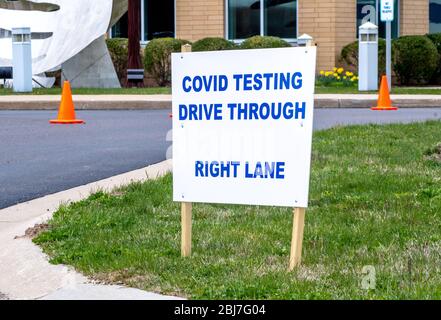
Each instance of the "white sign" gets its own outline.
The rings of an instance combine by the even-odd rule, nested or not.
[[[174,201],[189,202],[219,203],[306,207],[308,203],[313,120],[316,47],[291,48],[189,53],[176,53],[172,55],[173,85],[173,185]]]
[[[381,21],[386,22],[390,22],[394,20],[394,0],[381,0],[380,17]]]

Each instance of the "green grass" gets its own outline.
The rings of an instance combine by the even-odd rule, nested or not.
[[[73,89],[73,94],[80,95],[132,95],[144,95],[167,94],[171,94],[171,88],[163,87],[158,87],[156,88],[132,88],[110,89],[95,89],[91,88],[77,89]],[[361,92],[360,93],[356,87],[345,87],[341,86],[337,87],[333,86],[330,87],[316,86],[316,94],[376,94],[376,91]],[[392,94],[426,94],[441,95],[441,89],[413,88],[397,87],[392,90]],[[52,88],[50,89],[34,89],[33,93],[27,93],[26,95],[61,95],[61,88]],[[0,89],[0,95],[15,95],[11,89]]]
[[[112,89],[84,88],[72,89],[72,93],[78,95],[142,95],[168,94],[171,94],[171,88],[165,87],[154,87],[150,88],[130,88]],[[34,89],[32,93],[24,93],[27,95],[61,95],[61,88],[51,88],[49,89]],[[0,95],[15,95],[11,89],[0,89]],[[23,95],[23,93],[20,93],[16,95]]]
[[[377,94],[379,91],[366,91],[360,92],[357,87],[349,87],[337,86],[339,87],[331,86],[327,87],[323,86],[316,86],[316,94]],[[414,87],[392,87],[392,94],[412,94],[435,95],[441,95],[441,89],[426,88],[422,87],[418,88]]]
[[[441,299],[441,165],[426,154],[441,142],[441,122],[429,122],[424,124],[340,127],[314,134],[310,203],[306,218],[303,265],[293,273],[287,273],[292,223],[292,211],[288,208],[200,204],[194,205],[193,246],[193,258],[180,259],[180,206],[171,200],[172,175],[142,184],[133,184],[111,194],[99,192],[88,199],[59,209],[50,223],[50,229],[35,239],[51,257],[51,262],[68,264],[94,278],[167,294],[174,294],[196,299]],[[367,291],[361,288],[362,268],[368,265],[376,267],[376,289]]]
[[[333,86],[316,86],[315,91],[316,94],[372,94],[377,93],[379,92],[371,91],[367,91],[359,92],[357,87],[351,87],[337,86],[339,87]]]

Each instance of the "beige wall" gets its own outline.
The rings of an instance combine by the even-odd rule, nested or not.
[[[330,69],[338,65],[338,59],[342,47],[351,42],[356,40],[356,0],[331,0],[327,1],[315,0],[299,0],[299,35],[306,33],[313,37],[318,46],[318,69],[323,70]]]
[[[193,41],[206,37],[224,37],[224,23],[225,19],[224,14],[224,0],[176,0],[176,24],[177,38],[190,40]]]
[[[401,0],[401,9],[400,32],[401,35],[412,35],[425,34],[429,32],[429,0]]]
[[[342,48],[348,44],[356,40],[357,29],[356,24],[356,1],[352,0],[336,0],[336,19],[335,36],[336,34],[335,43],[335,66],[339,65],[339,60]]]
[[[356,40],[356,0],[331,0],[327,1],[313,0],[299,0],[299,35],[303,33],[307,33],[313,36],[318,46],[318,70],[329,69],[339,64],[339,58],[341,50],[346,44]],[[429,0],[400,0],[400,35],[415,35],[428,33],[429,29]]]
[[[318,46],[318,69],[322,70],[331,68],[339,65],[339,58],[341,50],[346,44],[356,40],[356,0],[298,0],[299,18],[298,24],[299,28],[298,35],[305,33],[312,35]],[[225,19],[224,0],[176,0],[176,29],[178,38],[194,41],[206,37],[225,37]],[[400,0],[400,35],[426,34],[429,28],[429,0]]]
[[[318,47],[318,69],[320,70],[328,68],[334,64],[335,38],[335,0],[326,1],[314,0],[300,0],[298,4],[298,35],[301,35],[305,33],[313,37]]]

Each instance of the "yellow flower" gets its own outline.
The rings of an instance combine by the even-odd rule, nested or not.
[[[343,79],[346,80],[347,78],[347,76],[344,76]]]
[[[341,77],[339,76],[337,76],[337,80],[341,80]]]
[[[355,81],[354,78],[351,78],[350,81],[353,82]]]
[[[352,77],[354,74],[351,72],[347,71],[346,74],[347,77]]]
[[[325,73],[322,69],[322,71],[320,71],[320,75],[325,75]]]
[[[333,74],[334,77],[338,77],[338,74],[336,73]]]
[[[337,72],[338,69],[335,67],[333,69],[334,72]]]
[[[337,70],[338,74],[342,74],[344,71],[344,69],[342,68],[340,68]]]

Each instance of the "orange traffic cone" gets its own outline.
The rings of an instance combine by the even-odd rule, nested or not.
[[[63,86],[61,103],[59,108],[58,119],[50,121],[51,124],[82,124],[85,122],[82,120],[77,120],[75,114],[74,104],[73,102],[71,89],[69,81],[65,81]]]
[[[372,110],[385,111],[389,111],[398,110],[398,108],[397,107],[393,107],[391,102],[388,83],[387,76],[382,76],[382,79],[379,94],[378,102],[377,107],[374,107],[370,109]]]

